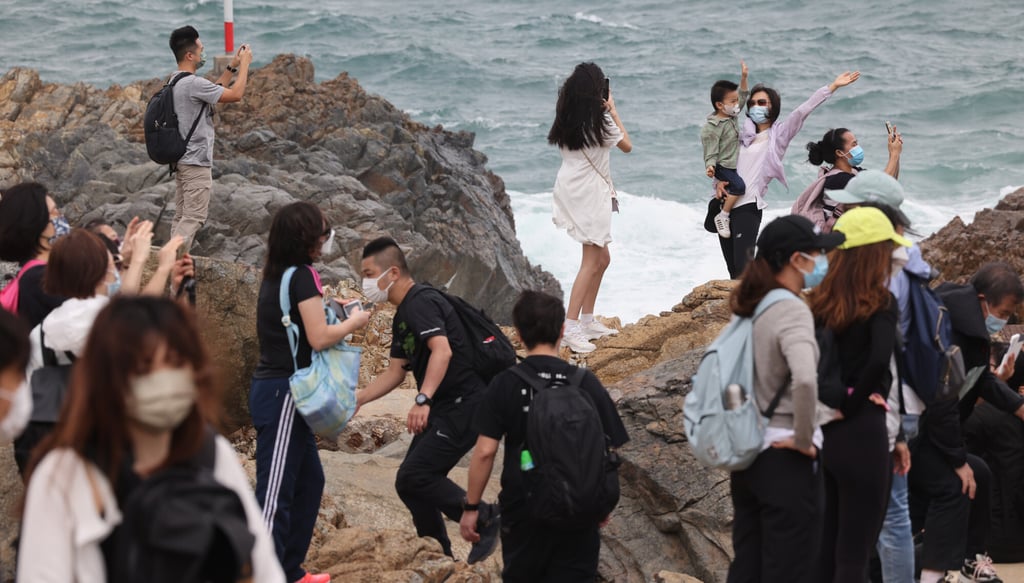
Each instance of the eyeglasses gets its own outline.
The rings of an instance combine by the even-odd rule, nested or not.
[[[321,235],[323,237],[329,237],[333,229],[328,225],[326,226],[325,226],[324,230]]]
[[[747,107],[751,107],[755,105],[760,106],[769,106],[769,99],[759,99],[755,100],[750,98],[747,103]]]

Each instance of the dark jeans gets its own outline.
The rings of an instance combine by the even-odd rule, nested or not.
[[[911,502],[911,516],[915,532],[924,529],[923,546],[919,567],[943,571],[961,568],[964,559],[985,552],[986,539],[990,527],[991,475],[987,464],[979,457],[967,454],[967,463],[971,466],[977,486],[974,501],[962,492],[962,483],[952,467],[924,435],[911,443],[912,464],[909,479]]]
[[[823,426],[824,440],[822,459],[825,472],[825,509],[818,576],[815,581],[830,581],[834,583],[863,583],[867,580],[869,557],[878,539],[890,496],[891,482],[891,465],[884,409],[869,403],[855,416]]]
[[[727,182],[726,191],[729,195],[740,196],[744,195],[746,186],[744,181],[735,169],[727,168],[718,163],[715,168],[715,178],[723,182]]]
[[[278,558],[281,563],[288,581],[296,581],[304,577],[305,571],[301,566],[308,550],[319,511],[325,480],[314,435],[305,421],[295,409],[287,378],[257,379],[253,381],[249,397],[249,406],[253,424],[257,432],[256,457],[256,484],[255,495],[263,510],[263,520],[271,532]]]
[[[719,238],[720,245],[731,279],[738,279],[752,257],[758,234],[763,212],[757,208],[756,202],[734,207],[730,215],[730,222],[731,238]]]
[[[580,531],[558,531],[533,525],[526,520],[509,526],[503,526],[501,536],[503,563],[502,580],[507,583],[593,583],[597,577],[600,542],[599,528],[595,527]]]
[[[821,524],[821,474],[815,461],[795,451],[780,449],[768,449],[759,455],[752,466],[743,471],[731,473],[730,490],[734,508],[733,541],[735,556],[728,573],[728,583],[812,582]]]
[[[445,554],[452,556],[451,544],[444,522],[444,515],[457,523],[461,518],[465,491],[447,477],[448,473],[476,443],[477,435],[470,427],[477,397],[473,395],[457,403],[438,403],[430,415],[427,428],[414,438],[396,475],[395,487],[400,498],[410,511],[418,536],[429,536],[439,541]]]

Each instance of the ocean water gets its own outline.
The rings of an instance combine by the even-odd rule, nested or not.
[[[907,190],[906,210],[918,231],[928,235],[958,214],[966,219],[1024,181],[1024,117],[1019,96],[1024,94],[1024,4],[1017,0],[989,0],[983,9],[952,0],[867,0],[839,3],[798,0],[750,0],[740,3],[642,0],[631,2],[564,0],[558,3],[533,0],[420,2],[323,0],[235,0],[235,43],[250,42],[257,66],[286,51],[311,57],[322,80],[346,71],[423,123],[476,132],[476,142],[511,192],[520,241],[531,260],[554,273],[568,292],[579,263],[580,247],[550,223],[551,189],[561,157],[546,141],[559,84],[579,61],[594,60],[610,78],[618,109],[635,145],[632,154],[613,153],[613,176],[622,196],[622,213],[613,219],[612,262],[598,301],[598,313],[629,321],[670,308],[697,283],[727,276],[715,238],[700,228],[710,183],[703,173],[698,134],[709,106],[708,89],[717,78],[738,78],[740,58],[749,64],[751,83],[764,82],[780,91],[784,114],[844,70],[860,70],[863,76],[812,114],[785,159],[790,191],[774,182],[769,191],[768,218],[782,214],[815,175],[802,146],[832,127],[850,127],[866,150],[865,167],[882,169],[886,160],[884,120],[891,120],[905,136],[901,181]],[[45,81],[84,81],[101,86],[163,75],[174,68],[166,40],[171,29],[187,23],[199,28],[210,57],[223,49],[222,5],[219,0],[162,1],[158,0],[6,0],[0,26],[0,70],[24,65],[38,69]]]

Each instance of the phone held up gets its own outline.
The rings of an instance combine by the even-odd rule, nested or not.
[[[330,299],[328,305],[336,314],[340,320],[344,320],[350,317],[354,311],[359,310],[367,311],[372,308],[372,304],[367,302],[354,301],[346,304],[342,304],[334,299]]]
[[[885,121],[885,125],[890,141],[894,138],[895,129],[891,122],[889,121]]]
[[[610,98],[610,79],[606,77],[604,80],[603,99],[606,101]]]

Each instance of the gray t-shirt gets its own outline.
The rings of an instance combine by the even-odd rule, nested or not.
[[[204,103],[208,104],[203,117],[197,125],[186,151],[179,164],[211,167],[215,134],[212,122],[213,107],[219,100],[225,89],[198,75],[189,75],[178,82],[174,87],[174,106],[179,122],[179,133],[185,139]]]

